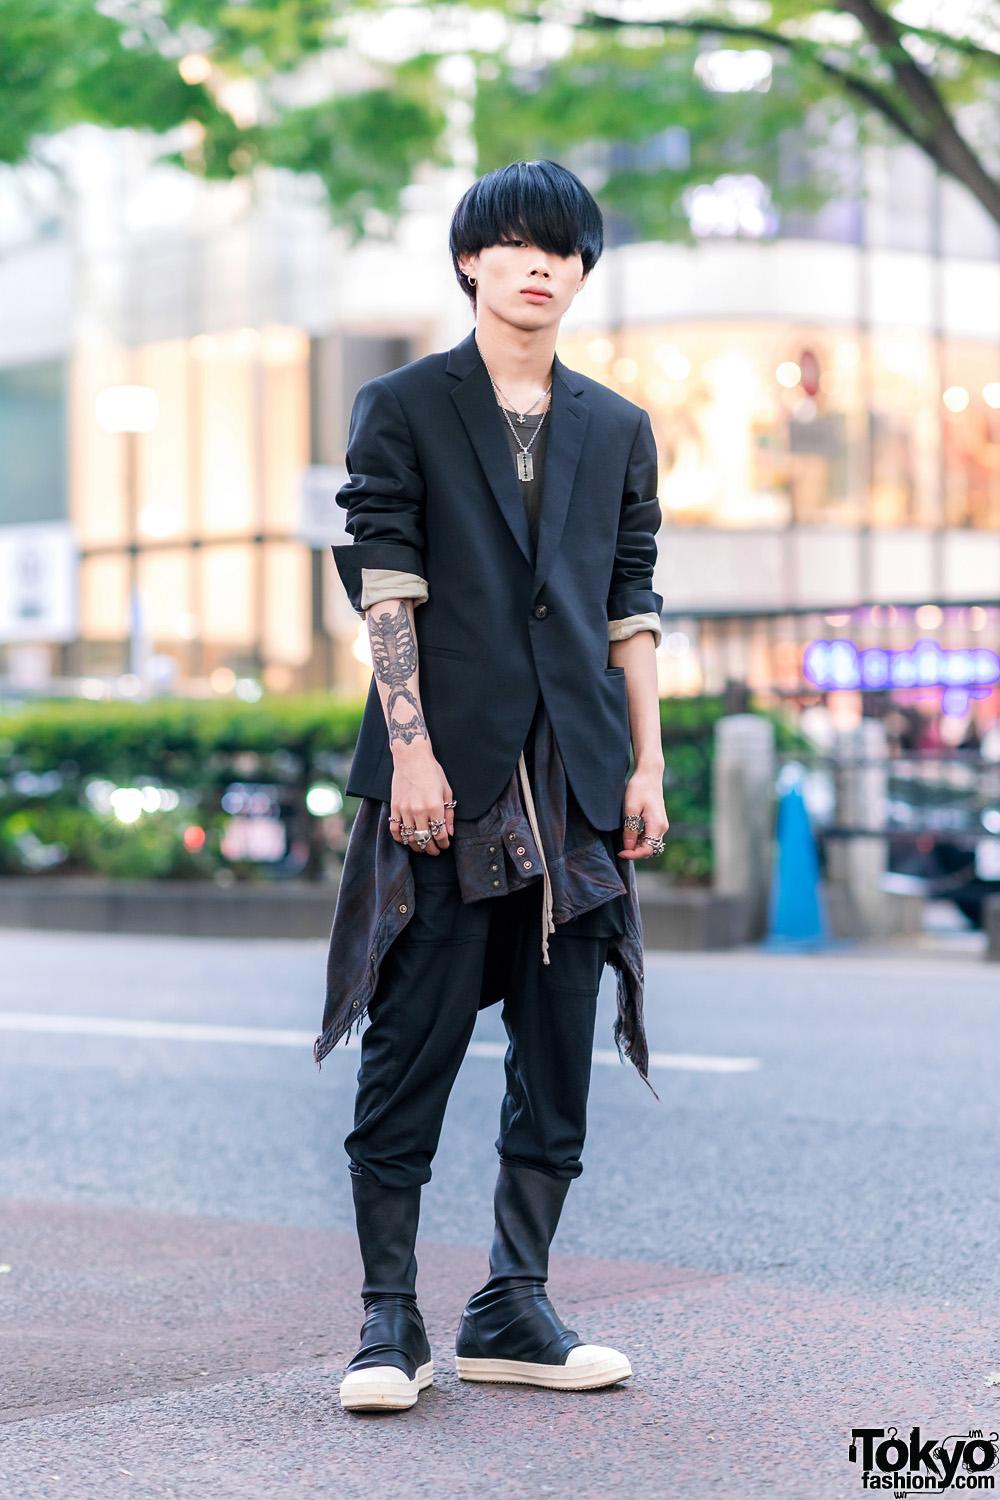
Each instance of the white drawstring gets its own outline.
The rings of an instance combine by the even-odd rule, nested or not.
[[[523,751],[519,757],[518,768],[525,808],[531,830],[541,861],[543,877],[542,940],[542,960],[544,965],[549,965],[548,936],[556,930],[553,918],[553,891],[544,849],[542,842]]]

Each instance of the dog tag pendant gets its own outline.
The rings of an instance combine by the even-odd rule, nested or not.
[[[521,482],[530,482],[533,478],[533,460],[530,452],[520,452],[517,457],[516,462],[518,477]]]

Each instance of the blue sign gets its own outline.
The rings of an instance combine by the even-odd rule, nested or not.
[[[901,688],[938,687],[970,690],[988,688],[1000,680],[1000,656],[986,648],[943,649],[935,640],[924,639],[908,650],[893,651],[878,647],[861,649],[849,640],[815,640],[806,647],[803,658],[803,674],[810,683],[825,691],[852,689],[875,690]]]

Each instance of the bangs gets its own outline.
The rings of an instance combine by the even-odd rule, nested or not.
[[[480,178],[466,193],[456,208],[451,224],[450,247],[457,275],[465,290],[471,291],[457,265],[460,256],[474,255],[490,247],[520,240],[565,259],[579,253],[586,274],[598,260],[603,250],[603,223],[600,209],[589,191],[571,171],[551,161],[517,162]]]

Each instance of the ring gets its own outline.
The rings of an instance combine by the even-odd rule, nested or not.
[[[418,849],[424,849],[432,839],[429,830],[414,830],[413,837],[413,841]]]
[[[664,836],[644,836],[642,840],[649,848],[654,855],[662,854],[664,846]]]
[[[429,831],[432,837],[436,837],[446,826],[444,820],[430,819],[428,825]]]
[[[411,837],[416,833],[416,829],[415,825],[411,827],[403,824],[400,819],[400,834],[405,839]]]
[[[643,818],[638,815],[626,815],[624,819],[624,828],[636,832],[642,832],[645,826]]]
[[[443,803],[444,808],[449,809],[454,809],[457,805],[457,800],[450,800]]]

